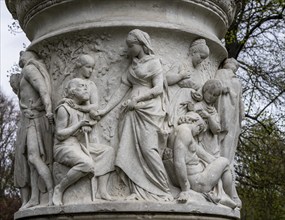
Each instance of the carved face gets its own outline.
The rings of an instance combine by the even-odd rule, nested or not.
[[[128,42],[127,40],[128,50],[128,55],[133,58],[136,57],[138,57],[141,52],[142,54],[142,50],[143,50],[141,46],[141,45],[133,43],[128,43]]]
[[[200,47],[192,48],[190,50],[190,54],[192,59],[192,63],[194,67],[195,67],[204,61],[209,55],[209,50],[207,46],[198,46]]]
[[[235,63],[231,62],[226,62],[223,67],[225,69],[230,69],[234,72],[236,72],[238,68],[238,67]]]
[[[214,104],[220,95],[220,91],[219,91],[216,89],[212,90],[206,90],[203,95],[204,101],[208,104],[212,104],[210,105]]]
[[[126,40],[126,43],[128,47],[128,55],[133,58],[135,57],[139,57],[143,52],[144,54],[143,50],[142,46],[141,46],[136,38],[131,34],[129,34]]]
[[[80,70],[81,71],[81,75],[86,78],[90,78],[91,75],[93,71],[93,65],[91,64],[86,64],[82,66]]]
[[[75,87],[72,92],[75,98],[81,101],[88,101],[89,99],[89,93],[87,88],[87,84],[82,81],[78,81],[78,83],[77,81]]]
[[[79,69],[80,74],[85,78],[90,78],[90,77],[93,72],[93,70],[95,63],[92,57],[91,57],[87,55],[81,57],[81,67]]]
[[[200,120],[203,120],[204,119],[199,119],[198,123],[197,121],[196,123],[195,121],[194,127],[192,129],[192,134],[194,137],[199,135],[199,134],[205,130],[205,126],[204,124],[206,123],[202,123]]]

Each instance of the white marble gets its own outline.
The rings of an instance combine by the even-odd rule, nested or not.
[[[87,210],[95,214],[101,210],[96,206],[106,205],[108,213],[134,211],[137,216],[143,211],[166,214],[173,211],[177,215],[189,213],[187,220],[197,213],[212,214],[214,218],[238,218],[241,202],[235,190],[233,162],[243,114],[240,83],[235,76],[238,65],[236,61],[227,57],[227,53],[221,41],[234,17],[237,0],[177,0],[139,0],[79,1],[71,0],[17,1],[7,0],[6,4],[32,42],[23,54],[34,54],[22,66],[22,74],[11,76],[11,85],[19,97],[23,118],[19,131],[16,153],[16,186],[21,189],[23,206],[16,215],[16,219],[24,219],[30,216],[56,214],[63,217],[66,209],[72,207],[68,213],[82,214]],[[25,178],[20,179],[19,168],[22,164],[25,168]],[[41,122],[31,116],[27,117],[27,113],[40,114]],[[28,80],[28,75],[35,76]]]

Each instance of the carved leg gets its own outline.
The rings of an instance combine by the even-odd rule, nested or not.
[[[237,205],[237,207],[241,208],[242,206],[242,202],[238,195],[235,185],[233,185],[233,200]]]
[[[108,200],[110,201],[114,199],[108,194],[107,189],[107,185],[109,177],[109,173],[106,174],[98,177],[98,190],[96,194],[96,198],[101,199]]]
[[[71,185],[78,181],[81,178],[87,174],[79,171],[76,171],[72,169],[70,169],[66,175],[61,181],[58,185],[55,186],[53,197],[53,201],[54,205],[58,206],[63,204],[62,200],[64,191]]]
[[[175,152],[174,155],[174,166],[177,178],[182,192],[185,192],[190,190],[190,184],[188,180],[187,170],[185,158],[186,152],[186,146],[180,143],[178,143],[174,142],[176,143],[174,147]],[[185,196],[182,197],[185,198]]]
[[[29,200],[30,192],[30,188],[27,186],[20,188],[20,192],[22,201],[22,204],[21,209]]]
[[[234,200],[234,196],[233,198],[234,192],[234,184],[232,174],[230,169],[228,166],[222,176],[223,186],[225,193],[229,196],[223,196],[220,202],[222,204],[228,206],[232,208],[236,208],[238,205]]]
[[[28,156],[29,162],[33,168],[34,172],[37,172],[45,182],[49,195],[49,201],[48,205],[52,205],[53,185],[53,181],[50,170],[49,169],[47,165],[43,161],[40,156],[39,148],[37,140],[37,133],[35,127],[30,127],[28,131],[27,140]]]
[[[221,198],[220,203],[221,204],[222,204],[226,206],[231,207],[233,209],[237,207],[237,204],[230,198],[228,197],[230,196],[225,195]]]
[[[35,206],[39,204],[39,190],[37,182],[38,180],[38,174],[34,167],[31,164],[30,166],[31,184],[31,197],[29,201],[23,206],[20,208],[23,209],[29,208]]]
[[[59,185],[55,186],[54,190],[53,199],[53,203],[56,207],[57,206],[63,205],[62,201],[63,191],[61,185],[60,187],[60,183]]]
[[[233,162],[230,166],[233,179],[233,184],[232,182],[233,188],[233,193],[232,197],[235,202],[236,202],[237,206],[237,207],[241,208],[242,206],[242,202],[238,195],[235,184],[235,172]]]

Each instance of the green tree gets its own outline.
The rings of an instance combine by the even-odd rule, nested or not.
[[[14,186],[13,182],[14,160],[15,156],[14,155],[15,150],[14,147],[16,137],[17,125],[19,118],[19,112],[18,108],[13,100],[6,97],[0,90],[0,175],[1,179],[0,184],[0,219],[4,220],[7,219],[13,219],[13,214],[19,209],[20,205],[20,200],[18,190]]]
[[[238,73],[243,85],[243,94],[245,105],[245,118],[244,125],[236,158],[237,164],[237,171],[238,191],[243,203],[241,214],[242,219],[250,219],[248,220],[261,219],[267,220],[274,219],[285,219],[285,209],[284,205],[285,197],[285,188],[284,181],[285,177],[284,162],[284,152],[285,148],[284,139],[284,127],[285,111],[284,107],[285,91],[285,21],[284,17],[285,11],[285,0],[242,0],[240,10],[228,31],[225,38],[225,44],[230,57],[236,58],[242,66]]]
[[[236,16],[236,18],[226,34],[225,41],[225,45],[228,51],[230,57],[236,58],[241,64],[241,68],[239,72],[239,76],[242,81],[244,90],[244,95],[246,107],[246,115],[247,119],[260,123],[270,115],[266,114],[273,109],[274,120],[284,127],[284,109],[283,105],[285,96],[285,64],[284,60],[285,54],[285,0],[242,0],[242,5],[239,12]]]
[[[284,204],[285,186],[285,135],[277,130],[272,120],[268,119],[261,124],[257,123],[252,125],[243,133],[239,150],[237,154],[237,165],[236,170],[237,174],[237,179],[239,183],[239,193],[243,200],[242,219],[248,219],[252,220],[256,219],[273,220],[278,220],[285,219],[285,208]],[[270,129],[270,135],[267,134]],[[266,136],[268,138],[260,138]]]

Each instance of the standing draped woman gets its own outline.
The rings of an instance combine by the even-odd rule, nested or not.
[[[103,110],[95,111],[91,111],[91,116],[101,116],[106,114],[122,101],[125,95],[128,94],[126,99],[121,106],[122,111],[119,130],[119,145],[115,164],[127,177],[132,194],[127,198],[135,200],[144,200],[167,201],[172,200],[165,169],[158,151],[160,140],[159,136],[165,117],[166,113],[163,96],[163,74],[160,60],[154,55],[149,35],[141,30],[136,29],[129,32],[126,42],[128,46],[128,51],[132,61],[127,73],[123,75],[121,84],[107,105]]]

